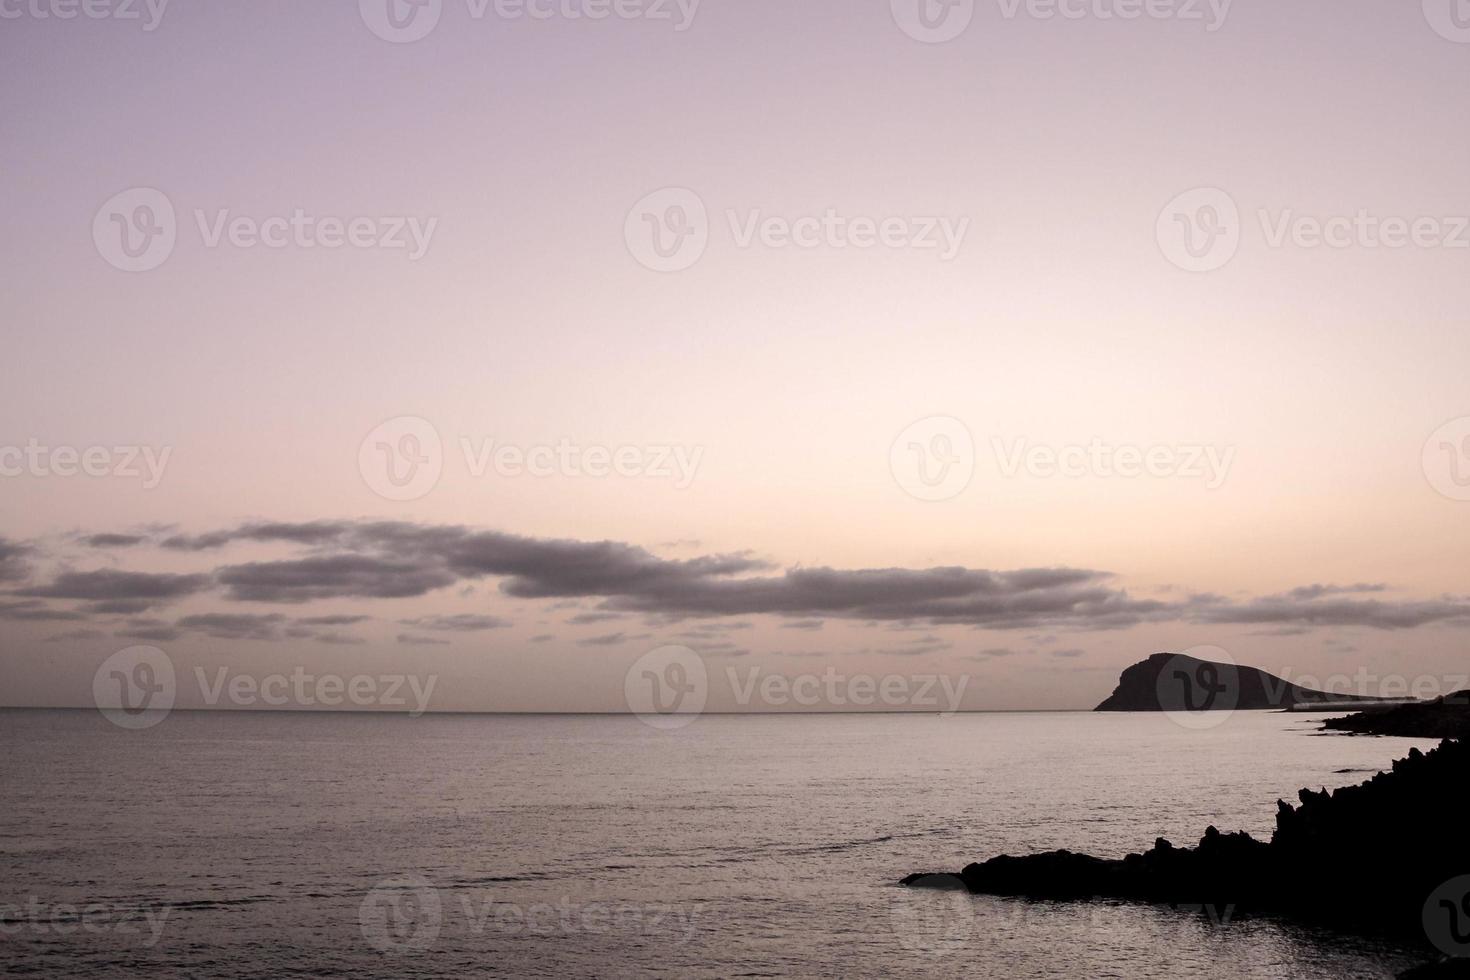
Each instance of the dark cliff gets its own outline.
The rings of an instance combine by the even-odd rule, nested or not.
[[[1182,654],[1158,653],[1125,669],[1114,692],[1094,709],[1098,711],[1171,711],[1284,709],[1294,705],[1387,700],[1353,695],[1327,693],[1302,687],[1255,668],[1201,660]]]

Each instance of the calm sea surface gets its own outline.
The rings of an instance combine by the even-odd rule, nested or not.
[[[1208,824],[1270,836],[1277,798],[1360,781],[1422,741],[1312,736],[1317,717],[1240,712],[1212,731],[1188,732],[1161,715],[1056,713],[939,716],[708,716],[677,732],[654,731],[630,716],[403,716],[176,712],[148,731],[120,731],[94,712],[0,710],[0,974],[55,976],[479,976],[854,977],[898,973],[944,977],[1385,977],[1415,961],[1403,951],[1346,936],[1258,920],[1214,926],[1203,916],[1141,905],[1036,903],[898,888],[895,881],[913,870],[953,870],[993,855],[1064,847],[1112,856],[1148,847],[1157,836],[1192,844]]]

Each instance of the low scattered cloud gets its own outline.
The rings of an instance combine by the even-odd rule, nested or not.
[[[182,630],[201,633],[212,638],[231,640],[258,640],[263,641],[280,639],[282,635],[282,625],[286,620],[285,615],[275,614],[210,613],[183,617],[176,622],[175,626]]]
[[[30,568],[27,558],[34,552],[31,547],[0,537],[0,582],[22,581],[29,576]]]
[[[587,646],[610,646],[623,644],[628,638],[627,634],[622,632],[608,634],[577,640],[578,645]]]
[[[1282,627],[1367,627],[1385,630],[1408,629],[1432,625],[1448,625],[1461,626],[1470,624],[1470,602],[1461,597],[1443,597],[1438,599],[1395,601],[1338,597],[1342,592],[1326,591],[1314,594],[1321,596],[1304,598],[1293,593],[1303,590],[1252,599],[1236,603],[1208,603],[1194,606],[1190,617],[1205,623],[1272,625]],[[1309,590],[1329,587],[1312,586]]]
[[[513,623],[509,620],[497,616],[473,614],[455,614],[453,615],[440,615],[401,620],[400,625],[437,632],[477,632],[511,627]]]
[[[177,640],[183,635],[181,631],[168,622],[156,619],[139,618],[129,621],[126,626],[114,631],[114,635],[121,638],[138,639],[158,643],[172,642]]]
[[[413,561],[373,555],[342,554],[288,561],[261,562],[227,566],[218,571],[217,580],[225,589],[225,598],[242,601],[281,603],[303,603],[315,600],[342,598],[400,598],[420,596],[454,583],[455,576],[446,569]]]
[[[76,611],[55,609],[37,600],[22,600],[20,601],[0,601],[0,619],[36,622],[55,622],[78,621],[87,618],[82,614]]]
[[[567,625],[587,625],[626,618],[625,614],[608,612],[588,612],[575,615],[566,620]]]
[[[147,535],[137,534],[109,533],[101,533],[85,536],[80,540],[89,547],[101,549],[133,547],[148,540]]]
[[[90,628],[84,628],[64,632],[46,637],[44,642],[50,643],[71,642],[84,642],[104,638],[108,635],[102,630]]]
[[[451,641],[440,638],[409,633],[399,633],[396,638],[397,642],[405,645],[428,646],[449,646]]]
[[[982,649],[977,654],[968,655],[966,659],[989,660],[1002,659],[1020,655],[1021,651],[1016,650],[1008,647],[992,647]]]
[[[205,591],[212,584],[210,575],[133,572],[111,569],[81,572],[62,572],[50,584],[19,591],[18,595],[59,599],[86,600],[93,604],[93,611],[104,613],[134,613],[165,604]]]
[[[369,621],[372,617],[365,615],[345,615],[339,614],[297,618],[294,622],[306,626],[339,626],[354,625]]]
[[[1286,598],[1298,600],[1310,600],[1329,596],[1384,592],[1389,587],[1382,583],[1359,583],[1350,585],[1315,584],[1295,588],[1284,594]]]
[[[329,645],[347,645],[354,646],[366,644],[364,639],[358,636],[337,631],[322,631],[314,634],[311,638],[316,642]]]

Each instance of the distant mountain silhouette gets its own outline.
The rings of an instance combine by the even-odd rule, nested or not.
[[[1464,690],[1425,703],[1370,709],[1340,718],[1332,718],[1324,722],[1324,729],[1363,734],[1427,738],[1470,738],[1470,690]]]
[[[1125,669],[1114,692],[1097,707],[1095,711],[1158,711],[1249,710],[1280,709],[1299,704],[1327,704],[1340,702],[1388,701],[1392,699],[1330,693],[1304,688],[1256,668],[1201,660],[1186,655],[1161,652]]]

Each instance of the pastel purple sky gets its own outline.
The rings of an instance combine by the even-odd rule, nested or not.
[[[412,44],[375,37],[356,3],[168,3],[159,22],[40,18],[27,0],[1,19],[4,356],[0,358],[0,449],[133,447],[169,453],[158,478],[23,472],[0,477],[0,704],[88,704],[98,663],[133,642],[159,645],[182,668],[435,673],[438,709],[620,710],[628,666],[660,644],[689,644],[718,670],[970,675],[969,708],[1089,707],[1108,693],[1120,668],[1154,651],[1214,643],[1241,661],[1292,675],[1453,676],[1465,663],[1470,502],[1456,498],[1470,469],[1470,291],[1464,102],[1470,58],[1433,1],[1232,3],[1222,21],[1099,18],[1120,0],[1091,0],[1077,19],[1037,17],[1005,0],[976,3],[969,27],[945,44],[914,40],[886,2],[707,0],[670,20],[475,17],[467,0],[444,0],[436,28]],[[294,213],[434,225],[424,248],[209,245],[210,222]],[[824,215],[965,228],[957,249],[740,244],[744,222]],[[1228,453],[1219,477],[1007,472],[1006,447],[1092,446]],[[122,272],[93,240],[94,219],[129,188],[156,188],[176,211],[176,245],[156,269]],[[660,273],[640,263],[635,203],[665,187],[691,190],[707,212],[708,246],[689,267]],[[359,450],[378,425],[404,416],[425,420],[441,440],[439,481],[414,499],[390,500]],[[973,441],[971,480],[943,500],[919,500],[894,439],[931,416],[961,420]],[[1218,189],[1238,210],[1239,248],[1218,269],[1187,272],[1167,232],[1170,201],[1195,188]],[[463,444],[641,448],[637,475],[477,473]],[[1272,239],[1278,222],[1359,215],[1438,229],[1404,248]],[[647,472],[660,446],[698,457],[686,480]]]

